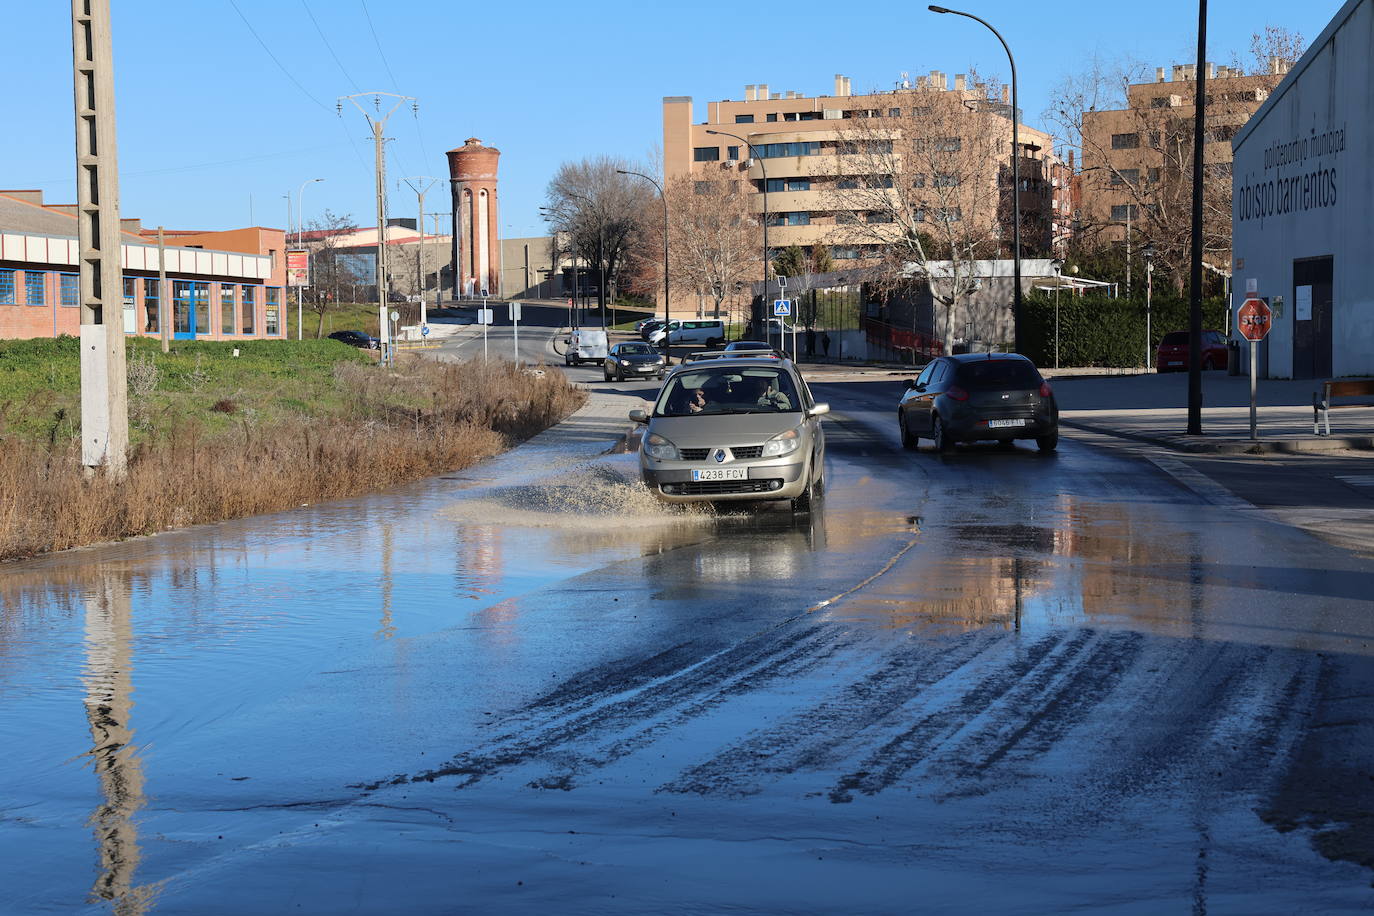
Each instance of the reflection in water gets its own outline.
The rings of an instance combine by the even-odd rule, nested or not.
[[[142,766],[131,723],[132,699],[132,631],[129,578],[124,570],[104,566],[97,570],[94,586],[86,593],[86,663],[83,678],[86,712],[92,743],[90,754],[104,800],[89,817],[99,851],[101,872],[91,890],[91,901],[108,901],[117,914],[136,914],[146,912],[157,889],[153,886],[137,887],[133,881],[141,856],[134,816],[145,802]]]
[[[390,639],[397,633],[393,620],[392,598],[393,588],[393,561],[394,537],[392,525],[384,522],[382,529],[381,562],[381,619],[375,637],[381,639]]]

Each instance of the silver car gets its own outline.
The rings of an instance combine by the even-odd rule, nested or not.
[[[762,358],[738,358],[691,363],[674,369],[661,389],[651,414],[641,409],[630,411],[630,419],[647,425],[641,441],[640,465],[643,482],[660,498],[669,502],[771,500],[791,499],[794,509],[808,509],[823,488],[824,440],[820,417],[830,411],[827,404],[817,403],[791,361]]]

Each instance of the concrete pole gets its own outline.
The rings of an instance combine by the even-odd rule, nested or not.
[[[126,347],[122,318],[122,255],[113,68],[109,0],[72,0],[72,24],[78,212],[82,441],[82,465],[92,469],[103,465],[108,475],[121,480],[126,474],[128,439]]]
[[[161,349],[164,354],[169,353],[170,337],[171,331],[167,306],[168,298],[167,279],[165,267],[165,243],[163,226],[158,226],[159,278],[158,320],[161,343]]]
[[[387,311],[386,274],[385,217],[384,207],[385,193],[384,140],[383,133],[384,121],[377,121],[372,124],[374,139],[377,226],[376,281],[379,312],[379,333],[383,363],[391,363],[391,344]]]

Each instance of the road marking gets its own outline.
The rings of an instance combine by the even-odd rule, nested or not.
[[[1339,480],[1351,486],[1374,488],[1374,473],[1367,475],[1335,475],[1335,479]]]

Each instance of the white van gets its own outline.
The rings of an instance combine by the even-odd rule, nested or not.
[[[579,365],[584,362],[603,362],[608,354],[608,345],[607,332],[601,329],[592,329],[580,328],[572,331],[570,336],[565,341],[567,348],[565,352],[565,366]]]
[[[719,346],[724,344],[726,337],[724,321],[720,319],[701,319],[697,320],[674,320],[654,331],[649,338],[653,344],[662,345],[665,339],[672,345],[692,345]]]

